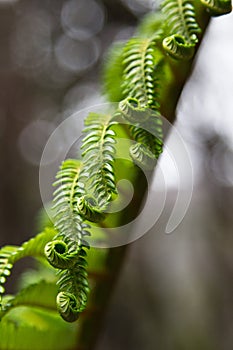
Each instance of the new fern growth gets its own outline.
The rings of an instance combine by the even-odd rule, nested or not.
[[[88,229],[88,225],[84,223],[84,218],[79,210],[80,186],[78,185],[79,177],[82,167],[82,162],[75,160],[66,160],[62,165],[60,170],[57,175],[57,180],[54,185],[59,187],[54,191],[54,208],[55,212],[54,219],[54,225],[58,233],[45,247],[45,255],[48,261],[53,267],[58,268],[60,277],[58,281],[59,291],[57,298],[57,305],[60,315],[67,321],[72,322],[76,320],[84,309],[87,299],[87,295],[89,291],[87,277],[85,269],[86,264],[85,259],[86,254],[84,250],[90,247],[85,238],[90,235]]]
[[[116,123],[113,119],[112,115],[91,113],[86,117],[84,133],[87,134],[82,143],[83,169],[80,176],[79,185],[82,188],[85,195],[91,195],[94,202],[93,206],[91,202],[86,205],[82,202],[84,210],[84,215],[88,220],[96,222],[97,221],[101,221],[104,217],[97,211],[95,216],[95,210],[93,210],[93,219],[90,209],[90,215],[87,207],[91,208],[98,207],[103,212],[111,198],[113,193],[116,193],[116,189],[114,171],[113,165],[114,161],[115,147],[116,139],[115,141],[116,134],[111,128]],[[85,213],[85,206],[86,208],[87,213]]]
[[[21,247],[11,246],[4,247],[0,251],[0,301],[1,307],[0,318],[4,320],[7,312],[18,305],[33,305],[33,298],[38,299],[40,304],[53,310],[56,306],[61,316],[65,321],[72,322],[77,320],[86,307],[90,290],[87,269],[91,251],[88,240],[91,230],[91,225],[96,225],[105,220],[107,207],[117,193],[116,188],[116,177],[115,160],[117,156],[117,128],[119,119],[126,121],[122,128],[127,129],[127,134],[134,143],[127,151],[136,165],[150,171],[154,168],[156,162],[163,149],[163,128],[161,114],[161,100],[164,96],[164,82],[167,70],[172,71],[176,65],[178,60],[190,60],[194,52],[200,33],[200,28],[197,22],[195,9],[196,5],[214,15],[224,14],[231,11],[232,5],[230,0],[163,0],[159,14],[153,12],[149,18],[145,19],[135,37],[131,38],[127,43],[120,43],[112,49],[104,72],[106,93],[111,101],[117,102],[117,108],[112,114],[90,113],[85,120],[84,136],[81,149],[82,155],[81,160],[71,159],[64,161],[56,177],[54,196],[54,218],[53,225],[44,229],[42,233],[25,243]],[[39,293],[43,282],[39,281],[26,288],[16,296],[1,298],[5,290],[4,285],[11,272],[14,263],[25,256],[46,258],[50,266],[56,270],[56,277],[57,285],[46,281],[43,288],[50,290],[54,298],[52,302]]]
[[[160,80],[163,69],[164,58],[156,44],[161,41],[163,34],[163,30],[158,30],[152,39],[150,38],[138,37],[131,39],[127,44],[123,56],[124,77],[123,90],[123,95],[128,96],[126,99],[119,103],[119,110],[123,117],[133,123],[130,127],[130,132],[133,138],[137,143],[130,147],[130,154],[134,162],[145,169],[152,170],[159,155],[162,151],[162,132],[159,108],[160,108],[159,95]]]
[[[232,4],[231,0],[201,0],[201,3],[205,6],[212,16],[218,16],[226,14],[231,12],[232,10]]]
[[[175,59],[189,59],[193,56],[196,43],[198,42],[198,34],[200,33],[200,29],[196,20],[194,7],[192,1],[188,0],[165,0],[162,4],[162,10],[166,18],[167,29],[169,34],[163,41],[163,47],[165,51]]]

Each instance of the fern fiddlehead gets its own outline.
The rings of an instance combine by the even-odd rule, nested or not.
[[[162,130],[159,115],[159,76],[158,72],[162,72],[163,58],[156,46],[156,42],[161,40],[162,32],[160,29],[157,34],[151,39],[138,37],[130,40],[126,46],[123,63],[125,67],[124,72],[124,81],[123,86],[124,94],[130,96],[119,103],[119,110],[122,116],[134,124],[130,126],[130,132],[133,138],[137,143],[130,147],[130,154],[135,164],[141,165],[148,170],[152,170],[159,155],[162,151]],[[154,130],[153,135],[150,131]],[[160,137],[155,137],[156,134]]]
[[[64,241],[60,240],[53,240],[46,244],[45,249],[45,255],[48,261],[53,267],[63,269],[64,267],[69,268],[73,266],[75,261],[77,260],[78,250],[73,252],[68,252],[68,246]]]
[[[81,312],[83,312],[86,307],[87,299],[89,293],[88,276],[86,269],[87,263],[85,259],[86,253],[82,247],[77,260],[71,268],[59,271],[59,279],[57,283],[59,287],[59,292],[57,296],[57,307],[59,312],[63,319],[69,322],[73,322],[77,320]]]
[[[139,101],[135,98],[129,97],[124,100],[122,100],[119,104],[119,110],[122,116],[127,120],[134,123],[147,121],[146,120],[150,117],[150,110],[148,106],[147,105],[143,106],[141,106]]]
[[[203,5],[205,6],[212,16],[217,16],[226,14],[231,12],[232,10],[232,1],[230,0],[200,0]]]
[[[57,179],[54,185],[59,187],[54,191],[54,208],[55,212],[54,221],[54,225],[58,232],[52,241],[48,242],[44,251],[48,261],[53,267],[58,268],[60,277],[58,281],[59,291],[57,298],[57,307],[59,312],[64,319],[69,322],[73,322],[78,318],[86,303],[87,299],[87,295],[89,290],[87,278],[87,274],[85,270],[86,264],[85,258],[86,254],[85,249],[89,248],[89,244],[84,238],[90,235],[88,229],[89,225],[84,223],[84,219],[80,213],[78,203],[80,196],[80,187],[78,184],[80,173],[82,166],[81,162],[77,160],[69,160],[63,162],[61,168],[56,177]]]
[[[194,54],[195,46],[198,41],[198,34],[200,33],[200,29],[195,16],[195,10],[191,0],[164,0],[162,4],[162,10],[166,18],[166,22],[169,34],[163,41],[163,47],[166,52],[172,57],[176,59],[182,59],[187,60],[191,58]]]
[[[162,121],[160,115],[152,112],[151,116],[149,120],[143,124],[143,128],[139,127],[131,126],[130,130],[133,137],[137,144],[130,146],[130,154],[136,165],[140,165],[146,170],[151,170],[155,167],[156,162],[163,150],[163,138]]]
[[[82,148],[82,152],[83,162],[72,160],[66,160],[57,175],[57,180],[54,185],[59,186],[54,193],[54,203],[55,216],[54,225],[58,232],[54,240],[48,243],[45,248],[45,255],[52,266],[59,269],[59,281],[58,279],[59,292],[57,298],[57,307],[59,312],[64,319],[69,322],[75,321],[86,306],[88,291],[89,293],[88,278],[86,270],[85,249],[90,247],[84,237],[89,235],[88,224],[84,223],[85,220],[96,222],[102,221],[105,216],[103,212],[112,195],[116,190],[113,165],[115,148],[115,133],[110,127],[115,123],[110,115],[106,115],[90,113],[85,121],[86,127],[84,131],[88,135],[83,139]]]

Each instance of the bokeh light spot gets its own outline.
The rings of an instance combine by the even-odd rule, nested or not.
[[[105,15],[103,7],[98,3],[92,0],[71,0],[64,3],[61,14],[61,22],[65,32],[69,36],[74,39],[83,40],[88,39],[97,33],[102,29],[104,25]]]
[[[74,40],[63,34],[59,39],[55,47],[55,55],[59,64],[64,68],[68,70],[73,72],[80,73],[85,70],[91,67],[95,64],[98,59],[100,55],[100,44],[98,38],[92,38],[86,41],[80,41]]]

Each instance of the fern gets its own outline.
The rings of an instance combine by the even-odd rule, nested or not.
[[[0,322],[0,342],[2,350],[40,350],[44,349],[49,350],[67,350],[75,348],[75,346],[77,339],[77,330],[75,329],[75,325],[68,324],[61,319],[60,318],[56,311],[49,307],[38,307],[33,305],[29,306],[25,305],[20,305],[11,309],[10,309]],[[44,289],[53,296],[53,290],[48,291],[46,284]],[[43,286],[41,283],[39,292],[43,294]],[[35,304],[35,300],[33,298],[33,294],[31,294],[33,304]],[[51,297],[47,295],[49,301]]]
[[[54,259],[55,261],[58,257],[58,253],[62,256],[66,255],[66,263],[69,264],[68,260],[76,259],[76,257],[80,250],[81,245],[82,246],[90,247],[88,243],[85,239],[85,237],[90,235],[87,230],[89,226],[83,222],[84,220],[80,214],[78,208],[78,201],[81,194],[80,188],[78,184],[82,163],[77,160],[67,159],[69,160],[64,161],[59,172],[57,173],[54,185],[59,187],[54,192],[54,204],[53,209],[55,213],[54,216],[54,226],[58,232],[58,233],[54,239],[57,240],[57,244],[53,242],[53,246],[51,243],[46,247],[45,252],[50,264],[53,260],[51,254],[53,249]],[[63,265],[63,267],[67,267],[67,265]]]
[[[4,285],[8,276],[11,274],[11,270],[14,264],[19,260],[25,257],[30,256],[36,257],[36,256],[40,257],[44,255],[44,248],[47,243],[53,238],[56,232],[53,228],[46,228],[43,232],[39,234],[35,237],[24,243],[20,247],[14,246],[6,246],[0,250],[0,304],[1,302],[1,297],[5,291]]]
[[[88,275],[86,269],[87,264],[85,259],[86,253],[82,247],[78,259],[71,269],[64,270],[60,270],[58,284],[59,288],[59,292],[57,296],[57,307],[59,312],[63,319],[69,322],[73,322],[77,320],[81,312],[83,312],[86,307],[87,299],[89,291],[89,287],[87,279]]]
[[[1,300],[1,295],[4,294],[5,290],[4,285],[8,276],[11,274],[11,270],[13,266],[13,262],[12,264],[11,259],[17,252],[18,248],[19,247],[7,246],[0,250],[0,302]]]
[[[46,257],[48,261],[53,267],[63,269],[64,267],[67,268],[72,267],[77,259],[79,254],[80,246],[75,250],[70,252],[68,246],[64,241],[55,239],[46,244],[44,252]],[[69,245],[71,246],[70,242],[69,240]],[[67,238],[64,239],[67,240]]]
[[[78,251],[81,244],[87,244],[83,241],[82,226],[82,219],[79,214],[77,207],[77,201],[80,195],[80,190],[78,187],[78,181],[82,164],[79,160],[73,160],[67,159],[69,160],[64,161],[59,172],[57,173],[56,178],[54,185],[59,187],[54,191],[54,204],[53,209],[55,213],[54,216],[54,225],[58,232],[58,238],[69,240],[69,253],[73,252]]]
[[[195,11],[191,0],[164,0],[162,4],[162,10],[166,18],[166,22],[168,30],[169,35],[163,40],[163,47],[166,52],[172,57],[176,59],[190,59],[193,55],[195,46],[198,41],[198,33],[200,33],[200,29],[195,17]]]
[[[133,160],[137,165],[142,166],[146,170],[152,170],[154,167],[158,158],[163,150],[163,138],[162,121],[160,115],[153,112],[147,122],[142,123],[143,127],[139,127],[131,126],[130,129],[131,134],[137,143],[130,147],[130,154]]]
[[[150,116],[151,113],[149,108],[147,105],[143,106],[141,106],[139,101],[135,98],[129,97],[124,100],[122,100],[119,104],[119,109],[121,116],[122,116],[127,120],[134,123],[137,122],[143,122],[147,120]]]
[[[130,154],[135,164],[140,165],[149,170],[153,169],[155,162],[162,150],[162,136],[161,127],[159,127],[159,135],[160,139],[154,136],[158,133],[158,118],[160,105],[159,98],[160,82],[160,77],[163,71],[164,59],[156,46],[157,41],[161,40],[162,31],[160,31],[151,39],[138,37],[130,40],[126,46],[124,57],[124,84],[123,82],[124,95],[129,96],[124,100],[119,103],[119,113],[126,119],[132,123],[130,127],[130,133],[135,141],[140,143],[130,147]]]
[[[100,211],[104,210],[106,206],[111,199],[113,194],[116,193],[116,189],[114,171],[113,165],[114,161],[115,147],[116,140],[115,139],[116,134],[112,128],[116,123],[111,115],[103,114],[90,113],[86,119],[84,133],[88,133],[83,140],[82,146],[83,166],[79,181],[79,187],[83,190],[84,198],[79,202],[80,206],[85,212],[85,204],[88,203],[86,212],[90,214],[93,210],[93,221],[99,221],[105,217],[100,215]],[[91,215],[88,215],[88,219],[91,220]]]
[[[200,0],[203,5],[205,6],[212,16],[217,16],[226,14],[231,12],[232,10],[232,1],[230,0]]]
[[[174,79],[172,68],[177,67],[165,55],[162,49],[175,59],[190,59],[194,53],[200,30],[195,17],[193,2],[185,0],[164,0],[162,4],[162,13],[150,15],[140,26],[137,36],[129,40],[127,44],[119,43],[111,51],[107,60],[107,67],[105,71],[105,90],[110,99],[118,102],[117,112],[112,115],[96,113],[90,113],[85,121],[84,138],[82,144],[82,161],[74,160],[66,160],[62,165],[56,177],[54,197],[54,226],[48,223],[50,227],[34,238],[25,243],[21,247],[11,246],[4,247],[0,251],[0,297],[1,306],[0,315],[3,321],[3,325],[0,329],[0,335],[6,338],[15,334],[12,329],[7,334],[6,327],[8,317],[24,305],[30,305],[36,316],[40,313],[34,309],[39,306],[43,309],[41,319],[46,320],[45,309],[49,309],[52,313],[56,307],[63,319],[69,322],[74,322],[85,309],[89,291],[87,268],[87,250],[89,246],[87,239],[90,227],[89,222],[98,223],[105,219],[105,210],[116,191],[114,164],[116,136],[115,118],[118,114],[131,124],[128,128],[131,137],[136,143],[130,147],[129,152],[135,164],[147,170],[152,170],[163,148],[163,134],[162,121],[160,113],[160,91],[165,89],[161,86],[162,76],[165,70],[164,66],[171,67],[171,74]],[[46,257],[51,266],[57,269],[57,284],[42,280],[23,288],[15,297],[9,296],[1,298],[5,290],[4,285],[15,262],[24,257],[29,255],[39,257]],[[231,0],[201,0],[202,4],[214,15],[224,14],[231,11]],[[54,319],[58,325],[59,321],[50,314],[48,323],[50,328]],[[170,91],[165,91],[163,97],[171,95]],[[21,308],[20,318],[24,314]],[[8,327],[13,324],[9,322]],[[50,294],[50,298],[45,297]]]
[[[157,82],[157,78],[155,74],[156,68],[161,65],[163,59],[157,49],[156,51],[156,43],[160,38],[162,32],[159,32],[153,39],[141,38],[140,37],[131,39],[125,46],[123,63],[124,65],[124,80],[122,84],[123,94],[126,97],[131,97],[136,99],[142,108],[147,106],[156,111],[158,107],[157,98],[157,90],[158,86]]]
[[[89,248],[89,244],[85,239],[86,236],[90,235],[88,230],[89,225],[83,222],[85,220],[97,222],[103,220],[104,216],[102,212],[107,203],[111,199],[112,193],[116,191],[113,166],[114,156],[115,132],[110,129],[115,123],[110,115],[102,115],[91,113],[86,119],[85,123],[86,127],[84,131],[88,134],[83,140],[82,149],[83,163],[75,160],[67,160],[62,164],[61,169],[56,176],[57,180],[54,185],[59,187],[54,191],[54,208],[55,212],[54,221],[54,225],[58,233],[54,239],[45,246],[45,255],[52,266],[59,269],[59,292],[57,296],[57,308],[61,315],[66,321],[71,322],[75,321],[84,309],[87,301],[87,295],[89,291],[86,268],[85,252],[85,248]]]
[[[55,212],[54,221],[54,225],[58,232],[54,239],[46,245],[44,251],[48,261],[52,266],[59,269],[62,276],[58,282],[59,286],[59,293],[57,297],[57,307],[62,317],[68,321],[73,321],[77,319],[79,314],[83,309],[87,299],[84,300],[83,295],[87,295],[88,287],[87,274],[85,270],[86,263],[84,258],[86,255],[84,248],[89,248],[89,244],[84,238],[90,235],[88,229],[89,225],[84,223],[84,219],[79,210],[78,202],[82,193],[80,189],[79,178],[82,167],[81,161],[70,159],[63,162],[60,170],[56,176],[57,180],[54,185],[59,186],[54,193],[54,208]],[[71,310],[68,318],[66,308],[64,305],[64,301],[61,295],[67,295],[67,289],[70,297],[67,299],[70,300],[69,307]],[[76,305],[82,305],[73,309],[74,300],[76,301]],[[81,282],[77,288],[77,281]]]

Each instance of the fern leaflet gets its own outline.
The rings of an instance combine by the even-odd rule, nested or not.
[[[195,46],[198,41],[198,33],[200,33],[200,29],[195,16],[195,10],[191,0],[164,0],[162,4],[162,11],[166,17],[166,21],[169,35],[163,40],[163,47],[166,52],[174,58],[179,59],[190,59],[193,55]]]

